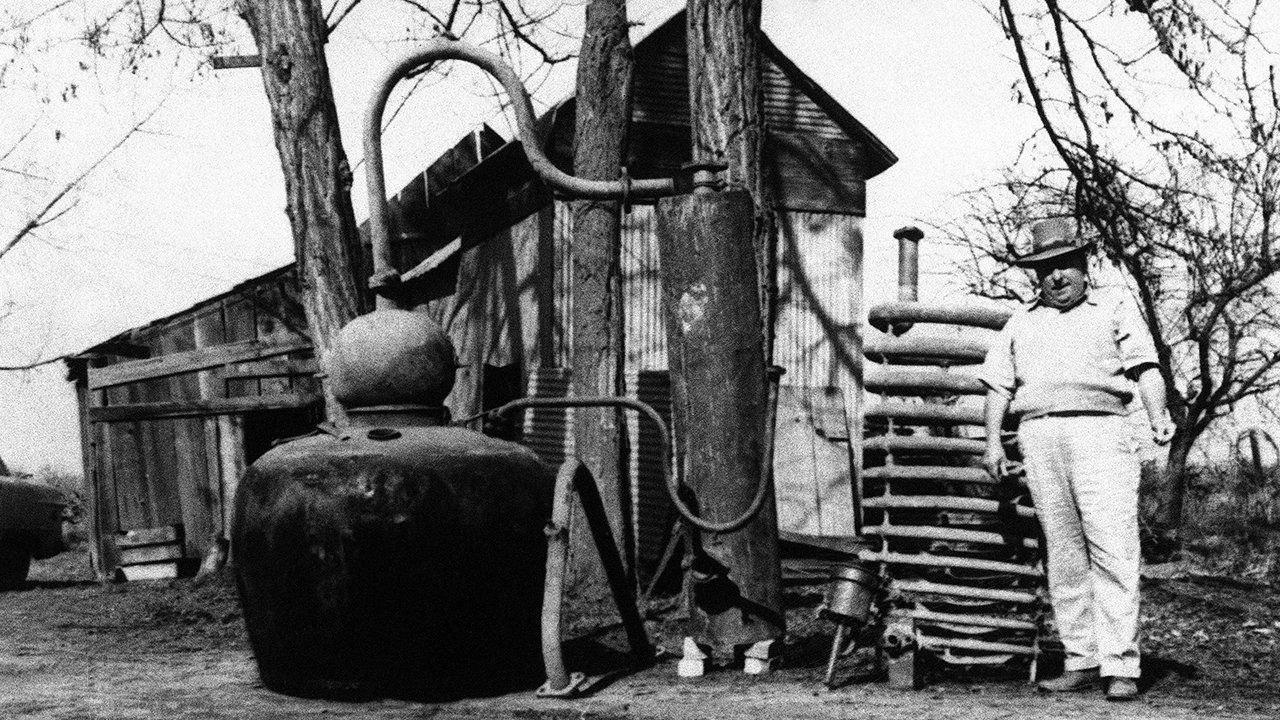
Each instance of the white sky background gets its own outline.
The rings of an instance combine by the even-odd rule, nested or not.
[[[77,102],[34,106],[28,87],[0,91],[0,146],[25,130],[40,106],[65,136],[33,138],[29,167],[56,180],[72,177],[163,100],[163,106],[149,124],[86,181],[77,208],[0,261],[0,302],[18,303],[12,315],[0,321],[0,365],[83,349],[127,329],[176,311],[292,260],[282,180],[260,76],[256,69],[207,72],[191,81],[189,66],[154,71],[146,81],[104,68],[93,83],[75,71],[76,54],[53,54],[41,79],[81,79]],[[998,26],[975,0],[765,0],[764,29],[777,45],[901,157],[899,163],[869,183],[866,230],[866,297],[869,303],[891,296],[896,278],[896,247],[890,233],[903,224],[945,223],[963,209],[953,195],[998,177],[998,170],[1014,159],[1020,141],[1036,128],[1030,109],[1014,104],[1010,87],[1018,72]],[[46,464],[78,473],[81,463],[75,397],[60,364],[28,373],[0,373],[0,454],[10,465],[32,471]],[[397,189],[466,132],[495,113],[495,101],[472,89],[481,72],[468,67],[416,96],[385,138],[388,185]],[[366,0],[331,38],[328,53],[347,152],[354,165],[360,157],[359,120],[374,79],[406,33],[397,2]],[[53,184],[25,182],[20,207],[0,206],[0,238],[20,224]],[[922,295],[937,294],[948,263],[925,239]],[[684,3],[667,0],[631,0],[631,19],[657,24]],[[566,67],[543,86],[542,102],[553,102],[572,90],[573,68]],[[363,174],[357,171],[354,192],[358,218],[364,216]],[[16,179],[3,175],[0,198],[9,197]],[[241,24],[242,41],[234,52],[255,52]],[[499,132],[510,134],[504,123],[490,121]],[[578,24],[582,10],[570,7]]]

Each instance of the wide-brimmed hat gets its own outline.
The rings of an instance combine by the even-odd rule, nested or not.
[[[1084,237],[1076,220],[1070,218],[1058,217],[1039,221],[1031,226],[1032,239],[1030,252],[1013,260],[1011,264],[1021,267],[1029,267],[1066,254],[1087,250],[1092,244],[1092,238]]]

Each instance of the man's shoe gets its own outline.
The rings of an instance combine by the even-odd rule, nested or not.
[[[1082,670],[1067,670],[1059,677],[1038,682],[1039,689],[1046,692],[1070,692],[1087,690],[1096,686],[1101,679],[1098,668],[1090,668]]]
[[[1110,701],[1130,701],[1136,699],[1138,695],[1138,687],[1135,679],[1126,677],[1112,677],[1107,679],[1106,699]]]

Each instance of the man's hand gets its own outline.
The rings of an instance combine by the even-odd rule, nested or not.
[[[1168,444],[1172,439],[1176,431],[1176,425],[1166,416],[1152,421],[1151,426],[1153,439],[1156,444],[1162,446]]]
[[[1164,382],[1157,367],[1152,364],[1143,367],[1137,379],[1139,390],[1149,418],[1154,442],[1162,446],[1170,442],[1176,431],[1176,427],[1171,420],[1167,407],[1167,399]]]
[[[1009,474],[1010,468],[1002,442],[1003,419],[1010,403],[1009,397],[993,389],[989,389],[985,398],[984,411],[984,424],[986,432],[986,447],[982,460],[984,468],[994,480],[1001,481]]]
[[[994,442],[988,441],[982,458],[983,466],[991,477],[997,481],[1003,480],[1009,472],[1009,465],[1005,451],[998,439]]]

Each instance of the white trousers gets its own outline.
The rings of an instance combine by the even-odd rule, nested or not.
[[[1066,670],[1099,668],[1103,676],[1139,677],[1139,573],[1140,555],[1137,510],[1140,464],[1126,420],[1120,416],[1041,417],[1023,422],[1018,433],[1027,479],[1047,543],[1047,574],[1051,600],[1066,655]]]

